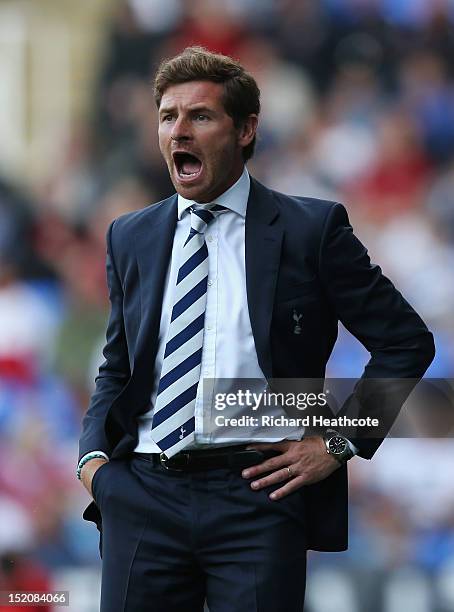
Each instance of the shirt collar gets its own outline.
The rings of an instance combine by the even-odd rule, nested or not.
[[[220,205],[244,217],[246,216],[246,211],[250,188],[250,176],[245,166],[243,172],[237,181],[227,190],[215,199],[216,204]],[[178,220],[180,220],[186,210],[193,206],[198,206],[197,202],[185,199],[180,195],[178,195]]]

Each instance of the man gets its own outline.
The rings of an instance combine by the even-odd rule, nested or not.
[[[377,266],[371,266],[365,249],[353,234],[342,204],[275,193],[250,177],[244,165],[253,153],[260,107],[257,83],[236,61],[195,47],[161,64],[155,79],[155,95],[159,113],[159,144],[177,194],[157,204],[115,220],[107,232],[107,270],[111,307],[104,357],[80,438],[79,475],[94,499],[83,515],[100,528],[103,565],[101,605],[103,612],[152,610],[156,612],[201,611],[206,598],[210,612],[287,612],[303,610],[307,549],[334,551],[347,548],[347,460],[355,452],[370,459],[382,440],[364,436],[348,440],[331,431],[308,437],[302,428],[275,442],[253,435],[243,444],[208,433],[203,426],[204,413],[211,410],[213,397],[201,381],[206,380],[298,378],[324,379],[326,364],[336,339],[339,319],[372,353],[362,379],[421,378],[434,355],[433,339],[423,322]]]

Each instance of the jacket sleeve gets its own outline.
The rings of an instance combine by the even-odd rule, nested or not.
[[[352,396],[345,402],[337,416],[342,415],[369,416],[380,419],[380,433],[377,437],[377,430],[367,428],[345,433],[358,448],[360,456],[367,458],[372,457],[394,421],[402,405],[414,386],[423,375],[433,359],[435,353],[433,337],[420,317],[394,286],[390,280],[383,275],[380,267],[371,263],[366,249],[354,234],[344,207],[336,203],[328,214],[323,231],[319,255],[319,271],[324,290],[340,321],[365,347],[370,353],[370,358]]]
[[[115,221],[109,227],[106,238],[107,248],[106,268],[110,305],[110,314],[106,334],[106,343],[103,350],[105,360],[99,368],[99,372],[95,380],[96,386],[82,423],[82,432],[79,442],[79,459],[88,452],[95,450],[101,450],[110,456],[111,449],[106,436],[105,429],[106,417],[113,402],[125,386],[131,377],[123,316],[123,291],[119,276],[116,269],[112,245],[112,233],[114,229]]]

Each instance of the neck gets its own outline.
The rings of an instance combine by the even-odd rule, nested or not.
[[[234,172],[229,180],[226,185],[222,186],[218,191],[211,194],[209,198],[199,199],[193,200],[199,204],[204,204],[213,202],[217,198],[222,195],[226,192],[239,180],[243,173],[245,167],[244,164],[239,169]]]

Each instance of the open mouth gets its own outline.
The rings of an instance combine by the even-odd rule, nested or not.
[[[175,165],[179,178],[186,181],[196,179],[200,174],[202,170],[202,162],[193,154],[185,152],[174,152],[173,157]]]

